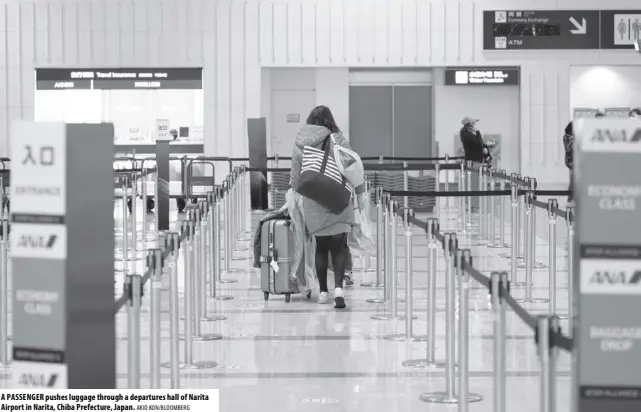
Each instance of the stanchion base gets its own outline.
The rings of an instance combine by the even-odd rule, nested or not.
[[[252,258],[249,256],[235,256],[231,257],[232,262],[233,261],[238,261],[249,260]]]
[[[426,341],[427,337],[428,336],[416,336],[406,337],[405,334],[395,334],[391,335],[387,335],[383,337],[383,339],[388,340],[394,341],[411,342],[415,342]]]
[[[427,393],[420,395],[419,400],[429,403],[446,404],[459,404],[458,396],[451,396],[445,392],[436,392],[434,393]],[[481,395],[473,393],[468,393],[467,397],[468,403],[480,402],[483,398]]]
[[[359,269],[355,270],[355,272],[360,273],[371,273],[375,272],[375,269],[373,268],[365,268],[363,269]]]
[[[556,315],[556,317],[560,320],[567,320],[570,318],[566,315]],[[1,371],[1,366],[0,369]]]
[[[548,267],[547,265],[541,262],[535,262],[533,266],[533,269],[547,269]]]
[[[212,322],[221,320],[225,320],[228,318],[227,317],[220,315],[214,315],[212,316],[204,316],[198,319],[196,319],[200,322]],[[185,320],[185,317],[183,316],[180,317],[181,320]]]
[[[509,248],[510,246],[506,244],[496,243],[491,243],[486,246],[489,248],[498,248],[496,249],[505,248]]]
[[[548,303],[549,301],[549,299],[541,298],[534,298],[530,299],[520,299],[516,300],[517,303],[530,304],[539,304]]]
[[[516,282],[511,282],[510,285],[511,288],[520,288],[525,286],[526,284],[525,282],[521,281],[514,281]]]
[[[234,298],[233,296],[225,295],[217,295],[219,296],[215,296],[211,297],[212,299],[219,300],[223,301],[235,299]]]
[[[404,315],[394,316],[390,315],[392,314],[377,314],[371,316],[371,319],[378,320],[405,320],[405,316]],[[412,319],[417,319],[417,315],[413,315]]]
[[[196,370],[214,368],[218,366],[218,363],[213,361],[199,361],[201,362],[182,363],[179,364],[178,367],[181,370]],[[166,368],[171,368],[171,362],[165,362],[161,364],[161,367]]]
[[[211,341],[216,340],[221,340],[223,339],[223,335],[214,333],[215,334],[202,334],[198,336],[193,336],[192,339],[195,342]],[[179,340],[184,340],[184,335],[180,335],[182,336],[179,336]]]
[[[385,286],[381,283],[371,282],[363,282],[365,283],[361,283],[360,286],[365,287],[373,288],[378,289],[382,288]]]
[[[389,302],[383,298],[369,298],[365,300],[365,302],[370,303],[375,303],[377,304]]]
[[[220,278],[219,283],[224,284],[228,284],[235,283],[238,281],[235,279],[221,279]]]
[[[402,362],[402,366],[415,368],[434,369],[444,368],[446,366],[447,362],[443,360],[433,361],[429,361],[426,359],[416,359],[414,360],[407,360]]]

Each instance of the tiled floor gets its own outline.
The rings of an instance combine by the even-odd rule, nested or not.
[[[389,305],[365,303],[366,298],[382,295],[382,291],[359,286],[362,281],[373,280],[374,274],[356,270],[354,274],[356,286],[347,290],[347,310],[337,311],[330,305],[320,305],[295,296],[288,305],[282,297],[272,296],[268,302],[264,302],[257,271],[250,268],[250,249],[237,253],[246,259],[232,261],[240,271],[227,275],[238,282],[221,285],[221,292],[235,297],[231,301],[208,301],[208,313],[227,315],[227,320],[202,324],[203,331],[224,334],[224,340],[194,343],[194,359],[219,362],[218,368],[181,372],[181,388],[221,388],[221,410],[278,412],[299,410],[348,411],[452,411],[456,407],[424,403],[419,400],[421,393],[444,390],[445,378],[443,369],[425,370],[402,367],[403,360],[425,357],[426,342],[407,343],[384,340],[383,335],[404,332],[404,321],[379,321],[371,319],[372,314],[387,312]],[[539,411],[539,366],[531,331],[511,312],[507,314],[507,375],[508,411],[530,412]],[[483,396],[483,401],[469,405],[472,412],[492,412],[493,332],[493,317],[486,292],[475,284],[470,292],[469,333],[470,363],[470,390]],[[414,328],[417,335],[425,334],[427,302],[426,279],[426,248],[424,236],[415,236],[413,267]],[[477,267],[486,275],[492,270],[509,270],[509,260],[498,256],[510,250],[471,246]],[[445,356],[444,289],[444,263],[440,260],[438,270],[436,354],[440,359]],[[557,255],[558,281],[558,312],[567,312],[566,255],[563,234],[564,222],[560,222]],[[118,358],[118,387],[127,386],[127,335],[126,313],[117,314]],[[558,365],[558,410],[569,410],[570,389],[569,384],[570,356],[561,353]],[[149,317],[145,307],[142,316],[142,356],[140,360],[143,387],[149,386]],[[547,219],[542,210],[537,217],[537,260],[548,264]],[[161,338],[163,358],[169,354],[168,295],[165,291],[163,298]],[[534,271],[534,297],[547,297],[549,293],[547,269]],[[398,247],[399,295],[404,298],[404,237],[399,229]],[[456,227],[455,212],[442,203],[441,223],[445,231]],[[547,304],[531,304],[525,307],[536,313],[547,313]],[[162,386],[169,388],[169,371],[162,369]],[[460,233],[461,245],[475,245],[475,241]],[[515,287],[513,294],[522,298],[524,290]],[[241,248],[249,248],[251,242],[238,242]],[[141,262],[131,267],[142,271]],[[357,268],[362,268],[362,260],[356,259]],[[509,224],[505,223],[509,239]]]

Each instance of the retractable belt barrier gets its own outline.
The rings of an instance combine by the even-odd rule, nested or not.
[[[150,388],[160,388],[160,367],[171,369],[171,388],[180,388],[180,370],[193,370],[217,367],[216,361],[195,361],[193,354],[194,343],[222,339],[223,335],[203,333],[201,323],[227,320],[227,316],[208,314],[207,299],[228,300],[233,296],[220,294],[217,284],[237,282],[235,279],[223,278],[223,273],[229,274],[234,272],[230,261],[247,258],[235,254],[239,249],[233,248],[249,231],[245,210],[248,210],[249,182],[245,166],[234,168],[221,185],[206,194],[206,198],[187,207],[187,218],[180,222],[180,232],[161,232],[161,248],[147,249],[146,254],[146,271],[141,275],[126,273],[123,293],[116,301],[116,313],[126,306],[128,337],[128,384],[130,388],[140,388],[141,336],[141,310],[145,287],[149,282],[150,328]],[[169,276],[170,361],[160,363],[160,293],[164,268]],[[185,274],[184,297],[183,335],[179,335],[178,264],[181,256]],[[184,359],[179,358],[181,339],[184,347]]]
[[[405,334],[385,336],[387,340],[406,341],[426,341],[426,358],[403,361],[403,366],[418,368],[445,368],[444,391],[420,395],[420,400],[431,403],[458,404],[459,411],[468,411],[468,403],[482,400],[482,396],[469,392],[469,311],[469,292],[472,281],[488,291],[495,316],[494,329],[494,411],[506,411],[506,312],[509,307],[534,333],[533,338],[538,349],[541,371],[541,411],[556,410],[556,361],[559,350],[573,351],[573,339],[560,332],[560,317],[556,313],[557,273],[556,262],[556,225],[558,216],[566,220],[569,245],[568,258],[568,301],[572,302],[573,280],[573,208],[559,209],[557,200],[539,201],[536,196],[567,195],[566,191],[537,190],[536,180],[494,171],[486,167],[467,164],[460,167],[458,191],[440,190],[427,192],[405,191],[386,191],[379,187],[374,188],[377,234],[376,282],[369,286],[383,289],[383,296],[366,299],[372,303],[388,303],[388,313],[372,315],[375,320],[404,319]],[[413,227],[420,228],[427,238],[427,336],[415,336],[413,326],[414,315],[412,298],[413,271]],[[548,255],[549,299],[533,298],[532,270],[546,268],[544,264],[536,262],[535,208],[547,210],[549,225],[549,251]],[[470,249],[459,246],[459,241],[469,241],[472,247],[511,248],[513,252],[500,256],[510,259],[510,271],[491,271],[489,277],[474,267]],[[445,262],[445,359],[436,359],[436,302],[437,268],[439,249]],[[411,208],[401,206],[392,196],[405,199],[410,196],[433,196],[437,197],[436,218],[418,219]],[[405,296],[404,313],[400,313],[397,291],[397,228],[399,221],[404,231],[405,267]],[[548,303],[548,314],[532,315],[521,305],[527,303]],[[510,246],[506,242],[504,217],[508,195],[510,200]],[[473,219],[471,196],[479,196],[478,227]],[[573,314],[571,302],[568,306],[569,332],[572,328]],[[524,299],[514,299],[513,294],[524,286]],[[471,173],[479,174],[478,188],[472,186]],[[525,280],[518,278],[517,268],[525,268]],[[445,201],[445,216],[440,216],[440,202]],[[441,230],[441,220],[445,227],[453,225],[455,230]],[[451,207],[454,196],[458,198],[458,208]],[[458,209],[454,216],[448,215],[451,209]]]
[[[565,195],[565,191],[538,191],[535,180],[466,163],[402,164],[365,164],[366,170],[436,170],[437,190],[428,192],[402,191],[386,191],[368,184],[366,190],[374,192],[377,232],[376,268],[371,270],[370,256],[365,255],[365,271],[376,271],[376,281],[368,285],[374,289],[383,289],[383,295],[367,300],[373,303],[391,303],[389,313],[372,315],[377,320],[405,319],[405,333],[383,337],[395,341],[426,341],[426,358],[404,361],[406,367],[445,368],[445,386],[443,392],[423,394],[421,401],[459,404],[459,410],[466,411],[468,402],[481,401],[482,396],[469,392],[469,321],[468,317],[470,284],[473,280],[489,293],[496,318],[494,336],[494,398],[496,411],[505,412],[505,368],[506,312],[508,307],[533,330],[541,365],[541,410],[554,411],[556,358],[559,350],[573,351],[573,339],[561,333],[556,308],[556,226],[558,216],[566,221],[570,245],[574,236],[573,208],[560,209],[555,198],[542,203],[536,196]],[[126,268],[122,295],[114,302],[115,313],[126,307],[128,336],[128,387],[139,388],[141,376],[141,314],[145,296],[149,295],[150,364],[151,388],[160,388],[160,368],[171,369],[171,388],[180,388],[180,371],[216,367],[216,361],[194,361],[193,346],[197,342],[221,339],[223,335],[202,333],[201,323],[224,320],[225,316],[207,312],[207,299],[228,300],[234,297],[219,294],[218,284],[236,282],[227,276],[235,272],[231,261],[247,258],[239,254],[238,240],[249,240],[249,172],[287,172],[287,168],[257,169],[243,165],[232,169],[223,182],[187,208],[187,218],[179,223],[179,230],[158,232],[153,248],[147,248],[148,240],[144,224],[142,243],[146,259],[144,274],[133,274]],[[116,170],[117,185],[123,192],[123,261],[137,260],[139,252],[135,213],[138,196],[137,181],[145,182],[157,169],[134,166],[128,169]],[[536,208],[547,210],[549,220],[549,261],[550,295],[547,315],[534,316],[523,308],[522,304],[543,301],[532,297],[532,270],[547,267],[536,260],[535,224]],[[420,228],[427,238],[428,327],[426,336],[415,335],[412,292],[414,227]],[[459,238],[477,241],[474,245],[492,248],[510,248],[510,271],[492,272],[489,277],[475,268],[470,249],[459,247]],[[446,316],[445,359],[436,359],[436,303],[437,265],[439,257],[445,261]],[[160,353],[160,292],[163,278],[169,275],[170,360],[162,363]],[[436,217],[421,221],[405,201],[410,196],[433,196],[437,198]],[[397,232],[400,222],[403,229],[405,244],[405,301],[398,299]],[[7,293],[7,249],[9,234],[8,219],[2,219],[0,245],[0,293]],[[7,307],[4,298],[0,307],[0,366],[9,364],[7,357]],[[185,274],[183,335],[179,335],[178,264],[183,264]],[[471,196],[480,196],[478,233],[474,233]],[[572,292],[573,252],[570,246],[568,256],[568,292]],[[506,243],[505,219],[506,207],[510,207],[510,245]],[[524,286],[525,298],[518,300],[512,296],[515,290]],[[127,217],[127,202],[132,199],[132,223]],[[472,172],[479,175],[478,188],[472,188]],[[441,190],[441,170],[446,172],[445,191]],[[458,180],[458,191],[450,191],[450,180]],[[518,278],[518,267],[525,268],[525,282]],[[180,340],[184,346],[184,359],[180,359]],[[572,322],[572,305],[568,306],[568,319]],[[449,215],[451,209],[458,209],[454,216]],[[133,246],[127,245],[130,232]],[[143,202],[147,195],[143,182]],[[455,361],[458,354],[458,375]],[[446,231],[451,224],[456,229]]]

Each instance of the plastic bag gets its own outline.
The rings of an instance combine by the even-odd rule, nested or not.
[[[364,253],[375,254],[376,250],[371,227],[371,222],[364,212],[360,210],[355,210],[355,223],[348,237],[348,244],[351,249]]]
[[[355,152],[336,143],[336,139],[334,134],[331,135],[333,143],[334,158],[340,172],[351,185],[356,188],[365,183],[365,173],[362,161],[359,155]]]
[[[311,291],[318,290],[318,283],[316,279],[315,268],[315,252],[316,246],[314,237],[307,235],[303,216],[303,205],[302,196],[290,189],[286,194],[286,201],[285,206],[287,209],[291,220],[294,239],[295,250],[293,263],[291,269],[290,277],[295,281],[300,293],[304,293]],[[302,264],[304,267],[304,276],[300,279],[299,269]]]

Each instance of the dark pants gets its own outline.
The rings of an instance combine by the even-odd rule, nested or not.
[[[573,186],[574,186],[573,182],[574,178],[573,176],[573,172],[571,170],[570,174],[570,178],[569,183],[568,190],[570,193],[568,197],[568,202],[572,202],[573,200]]]
[[[335,287],[339,288],[343,288],[343,281],[350,254],[349,249],[345,247],[347,240],[347,232],[330,236],[316,236],[316,252],[315,261],[316,271],[319,282],[321,292],[328,292],[327,277],[330,253],[332,259],[335,282]]]

